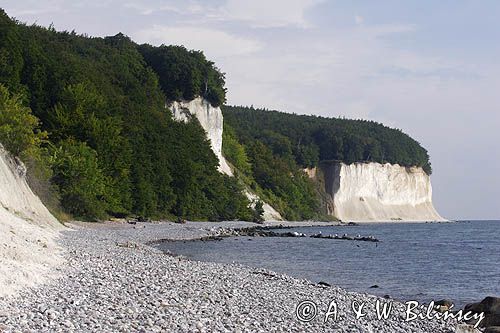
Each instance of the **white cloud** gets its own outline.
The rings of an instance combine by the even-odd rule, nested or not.
[[[153,27],[141,30],[133,34],[132,37],[135,41],[149,43],[154,45],[167,44],[172,44],[183,45],[190,49],[201,50],[210,58],[218,59],[226,57],[253,53],[261,48],[261,43],[254,39],[249,39],[233,35],[219,30],[194,27],[189,26],[183,27],[172,27],[168,26],[154,25]]]
[[[396,34],[415,32],[417,29],[416,25],[412,24],[380,24],[378,25],[368,26],[366,32],[366,33],[370,34],[374,36],[381,37],[389,35]]]
[[[125,3],[123,6],[128,9],[130,9],[138,12],[143,15],[149,15],[153,13],[154,9],[153,7],[147,6],[143,4],[139,3]]]
[[[139,13],[142,15],[150,15],[155,13],[168,12],[173,13],[179,15],[186,15],[199,14],[204,15],[204,11],[209,9],[206,9],[199,3],[195,1],[185,1],[181,2],[171,1],[163,1],[160,3],[149,2],[145,1],[139,2],[128,2],[122,5],[125,8],[130,9]]]
[[[59,0],[53,0],[47,1],[43,4],[38,1],[29,0],[21,4],[17,1],[8,1],[4,5],[8,15],[13,16],[22,20],[24,16],[25,17],[35,18],[40,15],[47,14],[61,13],[65,12],[63,1]]]
[[[124,7],[138,11],[141,15],[149,15],[163,11],[168,11],[180,15],[187,16],[190,21],[195,20],[214,23],[219,22],[239,22],[248,25],[253,28],[262,28],[285,27],[291,26],[303,28],[311,27],[312,25],[306,18],[306,11],[325,0],[275,0],[271,1],[263,0],[244,1],[238,0],[228,0],[219,5],[209,5],[201,1],[191,0],[189,1],[164,1],[160,3],[147,2],[128,2],[123,5]]]
[[[271,1],[265,0],[239,1],[241,0],[228,0],[220,9],[218,14],[221,19],[232,20],[247,22],[253,27],[261,28],[293,26],[304,27],[311,26],[305,17],[305,12],[316,4],[323,2],[323,0],[275,0]]]

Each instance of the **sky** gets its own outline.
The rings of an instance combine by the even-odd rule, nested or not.
[[[77,1],[63,0],[3,0],[0,6],[19,21],[47,26],[51,24],[58,30],[73,30],[93,36],[107,36],[122,32],[138,43],[163,44],[181,44],[191,49],[202,50],[227,76],[228,104],[251,105],[295,113],[374,120],[403,130],[428,149],[433,167],[432,181],[434,204],[443,217],[453,219],[500,219],[500,48],[500,1],[471,1],[381,0],[377,1],[289,0],[207,0],[136,1],[98,0]]]

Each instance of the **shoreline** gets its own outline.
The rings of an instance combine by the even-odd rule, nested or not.
[[[340,332],[361,331],[393,332],[399,330],[418,332],[453,332],[457,321],[439,321],[417,320],[407,322],[403,321],[404,304],[391,300],[398,315],[386,320],[377,320],[374,308],[361,319],[356,319],[350,308],[352,301],[364,302],[369,309],[377,302],[390,302],[385,299],[368,294],[351,292],[335,286],[326,286],[263,269],[236,264],[222,264],[196,261],[180,257],[169,256],[147,244],[162,239],[187,240],[217,232],[222,228],[237,228],[262,225],[244,222],[191,222],[180,224],[168,222],[127,224],[105,223],[97,225],[75,222],[68,225],[72,228],[62,232],[59,241],[66,250],[66,262],[61,269],[61,277],[39,287],[25,290],[14,298],[0,299],[0,304],[4,310],[0,315],[0,329],[67,331],[139,331],[143,329],[148,332],[173,331],[209,332],[213,331],[244,332],[263,331],[324,332],[336,329]],[[298,304],[306,299],[317,304],[317,318],[308,322],[299,322],[295,314]],[[338,303],[339,319],[323,322],[329,305],[333,300]],[[324,226],[328,223],[320,222],[313,224]],[[311,226],[312,222],[303,224],[300,226]]]

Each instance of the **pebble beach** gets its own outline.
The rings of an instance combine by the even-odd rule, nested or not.
[[[223,264],[200,262],[162,252],[150,245],[161,240],[187,240],[216,235],[229,229],[247,227],[255,224],[240,222],[211,223],[207,222],[189,222],[185,224],[165,223],[139,223],[134,225],[123,223],[88,224],[72,223],[67,230],[61,232],[57,241],[64,251],[65,262],[56,269],[58,277],[41,286],[25,289],[16,295],[0,299],[0,331],[11,332],[434,332],[454,332],[457,324],[455,320],[405,320],[405,304],[365,294],[350,292],[338,287],[323,285],[255,267],[248,267],[236,264]],[[391,302],[393,309],[389,318],[378,320],[375,309],[377,301],[381,304]],[[357,319],[352,309],[352,303],[365,305],[363,317]],[[306,315],[307,323],[297,318],[297,306],[302,303],[315,306],[307,309],[299,308],[299,315]],[[326,314],[333,301],[336,306],[336,316]]]

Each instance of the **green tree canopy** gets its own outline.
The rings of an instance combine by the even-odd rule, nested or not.
[[[39,121],[32,113],[30,108],[23,105],[22,100],[19,95],[12,95],[4,85],[0,84],[0,141],[8,151],[17,156],[19,156],[28,151],[39,146],[42,141],[46,138],[46,133],[39,130]]]
[[[405,166],[418,166],[423,168],[429,175],[432,171],[428,153],[418,142],[398,129],[392,129],[374,121],[299,115],[245,107],[223,106],[224,120],[233,128],[240,142],[246,145],[256,140],[261,141],[273,150],[275,154],[282,156],[290,153],[298,164],[304,167],[317,166],[319,161],[332,160],[342,161],[348,164],[356,162],[373,162],[399,164]]]

